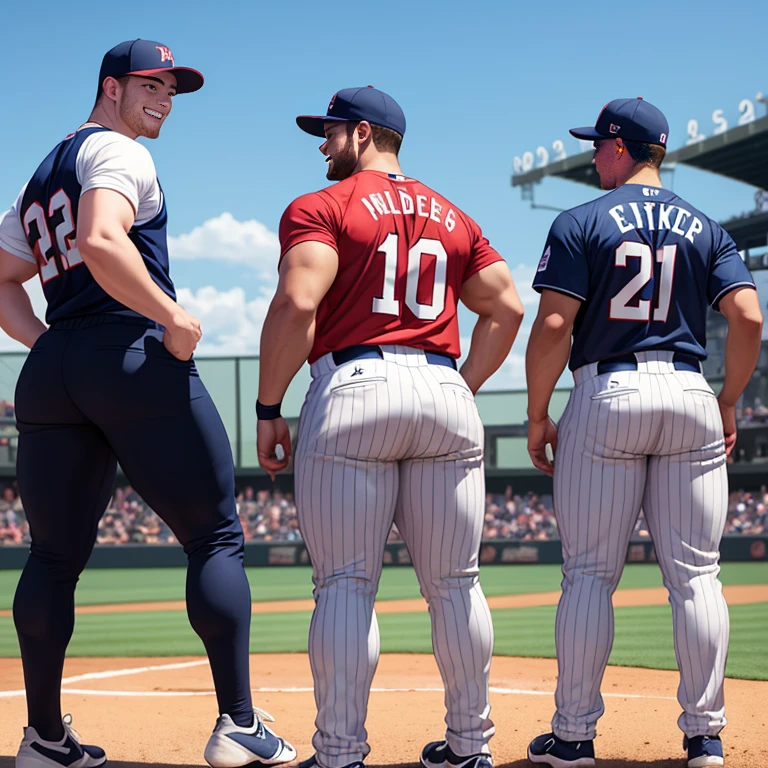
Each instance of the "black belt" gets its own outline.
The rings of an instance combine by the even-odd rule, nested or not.
[[[597,371],[598,375],[606,373],[638,369],[638,364],[637,359],[634,354],[628,354],[597,362]],[[673,365],[676,370],[683,370],[692,372],[701,373],[700,359],[693,355],[681,352],[675,352],[672,359]]]
[[[383,352],[380,346],[376,345],[354,345],[343,349],[332,352],[332,356],[334,363],[338,366],[354,360],[366,358],[383,358]],[[435,352],[425,351],[425,356],[428,363],[450,367],[456,371],[457,367],[455,359],[446,354]]]

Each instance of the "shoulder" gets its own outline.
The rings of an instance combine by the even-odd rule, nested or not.
[[[136,141],[114,131],[98,131],[87,137],[79,149],[77,158],[78,166],[92,164],[117,166],[130,170],[134,169],[138,171],[155,173],[155,166],[149,150],[143,145]]]
[[[338,209],[338,202],[330,192],[330,190],[336,187],[304,194],[294,199],[288,206],[283,215],[283,220],[290,219],[300,215],[333,211]]]

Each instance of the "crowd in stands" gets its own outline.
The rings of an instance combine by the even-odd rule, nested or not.
[[[517,495],[509,485],[503,494],[488,493],[486,497],[484,539],[550,540],[559,538],[551,494],[531,494]],[[150,508],[130,486],[117,488],[99,524],[96,542],[101,545],[174,543],[176,539],[170,529]],[[237,509],[247,541],[283,542],[301,540],[293,494],[287,492],[260,490],[247,487],[237,495]],[[768,485],[755,492],[738,490],[730,494],[726,534],[768,534]],[[14,487],[5,487],[0,498],[0,544],[20,545],[29,543],[29,528],[20,499]],[[641,513],[632,538],[640,539],[650,536],[646,522]],[[402,540],[394,526],[388,541]]]

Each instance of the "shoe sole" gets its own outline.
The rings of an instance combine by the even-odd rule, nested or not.
[[[61,764],[53,760],[50,760],[42,756],[28,755],[17,755],[15,762],[15,768],[62,768]],[[101,760],[92,757],[86,754],[87,760],[81,759],[72,764],[69,768],[99,768],[107,764],[108,761],[106,756]]]
[[[245,757],[241,751],[227,751],[226,747],[217,754],[215,749],[210,749],[210,744],[205,749],[204,758],[208,764],[214,768],[243,768],[247,766],[272,766],[285,764],[294,761],[297,755],[295,748],[287,742],[283,741],[283,747],[276,755],[269,759],[262,758],[253,753],[251,758]],[[226,746],[230,746],[227,742],[223,742]]]
[[[551,768],[595,768],[595,759],[590,757],[579,758],[576,760],[564,760],[549,754],[539,755],[534,755],[528,747],[527,755],[530,762],[537,764],[543,764],[551,766]]]
[[[707,755],[689,760],[687,764],[688,768],[714,768],[724,766],[724,758],[717,756],[705,756]]]

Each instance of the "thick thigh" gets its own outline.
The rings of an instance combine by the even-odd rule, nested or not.
[[[65,567],[70,575],[76,575],[84,568],[96,539],[98,523],[111,496],[116,470],[115,456],[103,435],[95,426],[84,424],[66,425],[58,424],[42,425],[19,422],[19,441],[17,463],[17,481],[26,516],[29,521],[33,552]]]
[[[478,558],[484,522],[485,482],[482,455],[463,459],[440,460],[426,459],[402,461],[400,467],[400,490],[394,520],[407,545],[424,594],[428,596],[442,580],[476,575],[478,571]]]
[[[234,500],[234,469],[228,436],[214,404],[198,375],[193,362],[181,362],[164,350],[161,332],[133,326],[100,326],[85,332],[88,336],[68,360],[67,377],[73,397],[83,412],[103,431],[114,451],[121,467],[136,490],[168,524],[185,547],[216,532],[241,533]],[[83,371],[83,354],[91,359],[91,372]]]
[[[617,579],[621,572],[630,536],[639,512],[645,488],[647,457],[634,446],[642,443],[649,432],[647,426],[643,425],[639,392],[630,388],[604,389],[595,381],[575,388],[558,428],[558,447],[555,459],[554,488],[554,505],[567,568],[599,566],[600,570]]]
[[[399,483],[397,462],[362,461],[351,458],[330,459],[303,451],[300,443],[295,459],[295,487],[298,518],[301,532],[312,562],[315,585],[319,587],[334,577],[359,578],[375,587],[380,577],[385,544],[392,524]]]

